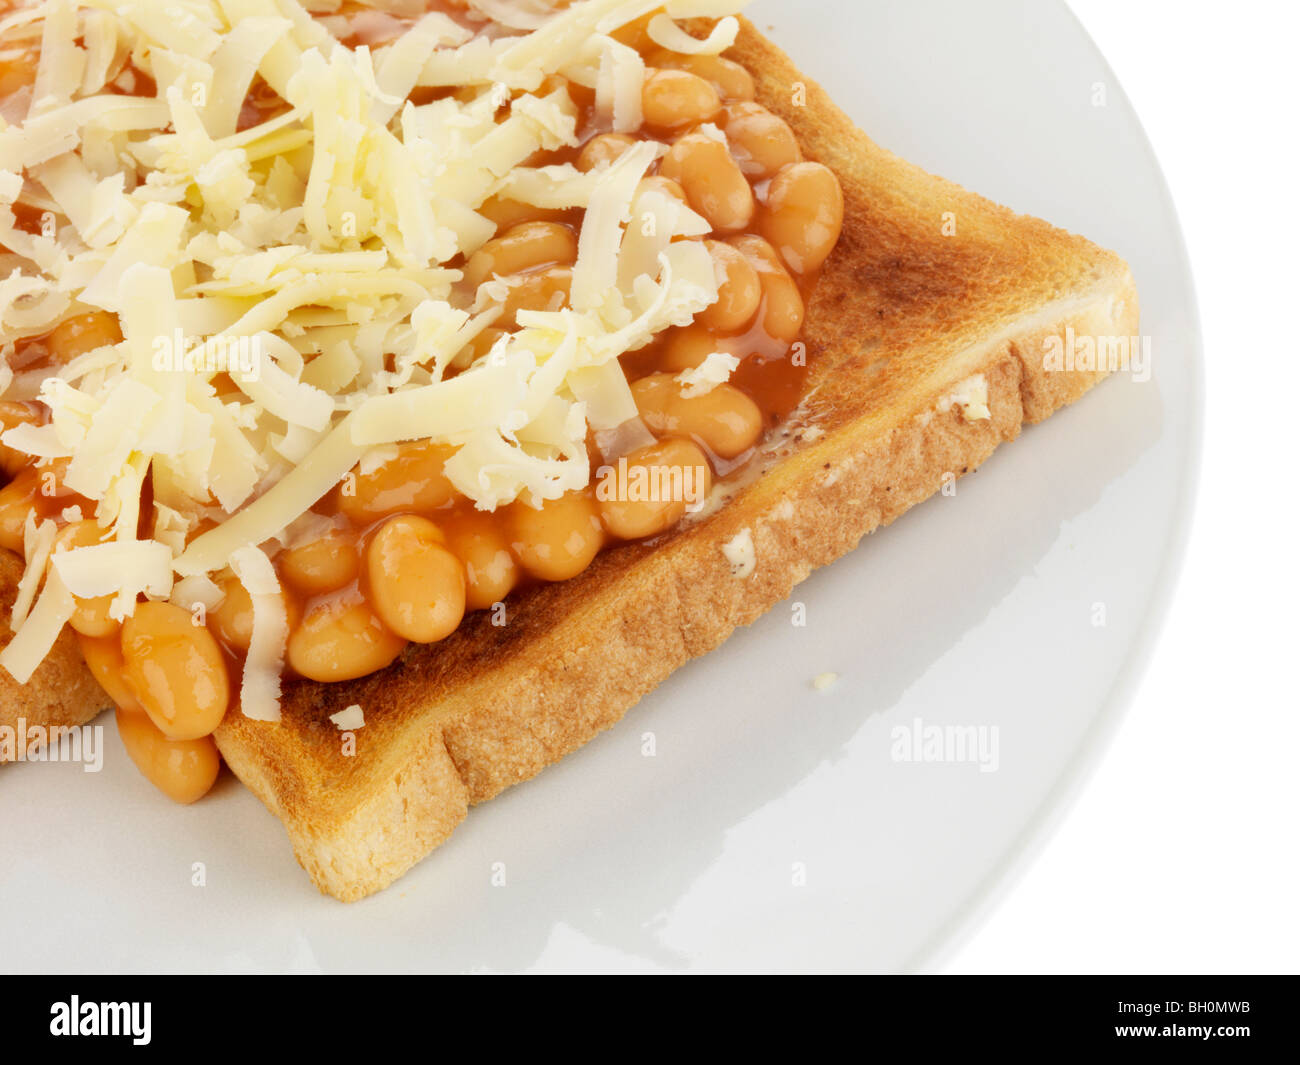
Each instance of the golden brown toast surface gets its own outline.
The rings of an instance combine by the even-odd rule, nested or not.
[[[1082,336],[1135,334],[1138,307],[1129,270],[1118,257],[1036,219],[1020,216],[925,173],[874,145],[785,55],[747,24],[731,54],[755,74],[759,101],[792,124],[806,155],[835,169],[846,194],[845,232],[809,303],[805,335],[810,361],[809,390],[802,412],[771,442],[757,475],[716,512],[648,544],[627,544],[603,553],[582,577],[512,596],[504,626],[480,611],[442,644],[412,648],[387,671],[338,686],[289,681],[280,724],[259,723],[231,711],[216,737],[232,770],[284,821],[299,859],[322,890],[349,901],[385,887],[446,838],[469,807],[530,776],[608,727],[686,660],[713,648],[789,594],[798,581],[939,488],[946,473],[959,476],[981,464],[999,444],[1086,392],[1102,374],[1044,371],[1043,340],[1070,327]],[[987,380],[992,418],[971,420],[944,397],[976,373]],[[748,529],[758,563],[751,576],[737,579],[721,547]],[[366,722],[349,757],[328,715],[360,703]],[[807,85],[806,103],[796,104],[795,83]]]

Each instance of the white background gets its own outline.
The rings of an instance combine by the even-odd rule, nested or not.
[[[1223,3],[1143,0],[1071,0],[1071,6],[1109,61],[1143,121],[1161,162],[1183,223],[1200,299],[1206,361],[1206,421],[1202,475],[1189,551],[1169,619],[1132,708],[1103,764],[1038,860],[943,968],[951,973],[1088,972],[1218,973],[1300,971],[1300,624],[1300,530],[1296,525],[1300,404],[1300,222],[1297,130],[1300,126],[1300,7],[1263,0]]]

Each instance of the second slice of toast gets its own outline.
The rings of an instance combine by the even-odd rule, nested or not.
[[[731,55],[754,73],[759,101],[793,126],[806,156],[830,166],[841,179],[846,203],[844,233],[809,302],[805,332],[810,368],[805,404],[766,446],[751,475],[718,510],[649,544],[630,543],[605,552],[581,577],[512,596],[504,627],[480,611],[441,644],[412,648],[387,671],[338,685],[287,683],[281,723],[267,725],[230,712],[215,737],[230,767],[285,824],[297,858],[322,891],[348,901],[386,887],[446,839],[470,807],[531,776],[617,722],[630,707],[685,662],[714,648],[783,599],[807,574],[852,549],[862,537],[985,461],[998,445],[1082,395],[1105,373],[1044,369],[1044,341],[1053,336],[1130,336],[1137,332],[1138,304],[1131,273],[1120,257],[1034,218],[1020,216],[920,170],[875,145],[782,53],[746,22]],[[348,756],[328,715],[360,703],[367,721]],[[752,545],[754,567],[732,566]],[[796,105],[795,83],[807,85],[807,99]],[[956,235],[944,235],[948,215],[956,215]]]

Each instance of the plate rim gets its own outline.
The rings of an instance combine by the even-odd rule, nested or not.
[[[1182,222],[1168,180],[1141,118],[1105,55],[1067,0],[1057,0],[1057,5],[1100,62],[1132,118],[1157,182],[1154,190],[1163,200],[1174,225],[1175,270],[1178,290],[1184,293],[1187,305],[1188,420],[1186,452],[1183,456],[1163,560],[1133,640],[1108,694],[1066,766],[1011,844],[966,898],[910,956],[899,971],[916,974],[941,973],[976,935],[1019,885],[1057,835],[1103,763],[1130,712],[1168,620],[1186,560],[1197,511],[1203,467],[1204,427],[1206,402],[1204,344],[1198,294]]]

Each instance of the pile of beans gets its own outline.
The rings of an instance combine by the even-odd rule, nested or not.
[[[802,331],[805,292],[838,240],[844,210],[840,184],[828,167],[804,159],[791,127],[757,102],[750,73],[726,58],[657,51],[640,20],[620,35],[645,55],[644,127],[637,137],[601,130],[589,90],[567,85],[585,120],[583,145],[534,160],[539,165],[568,161],[585,171],[611,163],[639,139],[660,140],[667,151],[647,181],[692,207],[713,229],[704,242],[720,278],[720,298],[688,327],[673,329],[624,361],[637,408],[654,440],[625,456],[628,477],[638,468],[659,478],[693,475],[697,492],[740,467],[768,427],[792,407],[799,378],[787,356]],[[593,486],[534,508],[521,501],[485,515],[457,493],[442,471],[450,449],[423,440],[399,446],[395,457],[374,469],[356,470],[315,509],[327,523],[325,532],[274,557],[290,626],[287,666],[300,676],[325,683],[361,677],[390,665],[410,643],[432,644],[455,632],[466,612],[493,607],[523,583],[573,579],[610,543],[658,536],[681,522],[687,500],[601,498]],[[231,704],[232,683],[252,637],[253,601],[230,572],[218,576],[225,598],[200,626],[188,611],[169,603],[143,602],[123,624],[108,616],[109,599],[79,602],[72,620],[90,668],[115,703],[123,742],[142,771],[170,797],[186,803],[208,791],[220,761],[210,736]],[[582,215],[494,199],[482,207],[499,233],[462,264],[467,290],[497,275],[510,294],[499,326],[511,329],[520,308],[555,309],[567,302]],[[92,520],[65,522],[64,511],[79,504],[89,517],[94,507],[59,486],[65,462],[34,466],[22,455],[0,446],[0,467],[9,481],[0,491],[0,546],[20,552],[28,512],[60,522],[59,545],[70,548],[98,543],[104,534]],[[51,366],[121,337],[113,316],[95,312],[72,320],[39,341]],[[744,359],[732,382],[689,396],[675,378],[718,350]],[[39,404],[2,403],[0,425],[42,422]],[[479,338],[482,351],[502,334],[498,328]]]

